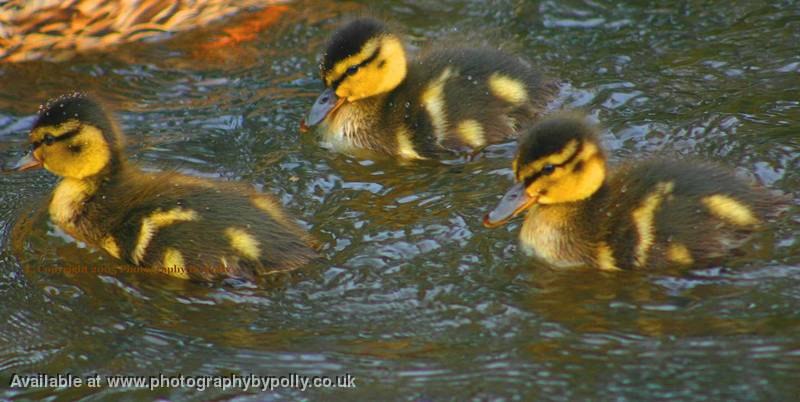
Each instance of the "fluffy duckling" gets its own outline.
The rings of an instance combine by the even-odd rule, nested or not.
[[[712,165],[679,161],[650,160],[626,165],[607,176],[606,156],[600,145],[596,131],[578,115],[562,115],[549,118],[532,127],[521,139],[513,167],[516,183],[509,189],[496,208],[483,219],[486,227],[499,226],[523,211],[528,211],[520,233],[520,241],[524,250],[556,266],[586,265],[604,270],[699,266],[708,265],[738,246],[753,232],[757,230],[775,205],[774,200],[739,180],[730,173]]]
[[[476,48],[449,48],[432,51],[413,62],[408,62],[402,40],[382,23],[373,19],[361,18],[348,23],[335,32],[328,43],[320,66],[322,78],[327,88],[317,99],[302,127],[320,125],[323,144],[334,150],[353,153],[362,150],[392,155],[406,159],[436,158],[456,152],[479,150],[489,144],[501,142],[516,137],[518,129],[534,121],[557,91],[557,86],[515,57],[497,50]]]
[[[83,94],[75,93],[51,100],[41,108],[39,116],[29,134],[32,150],[13,167],[18,171],[42,167],[62,178],[53,193],[49,206],[50,219],[68,234],[130,265],[151,268],[183,279],[212,280],[232,277],[250,279],[260,274],[294,269],[317,257],[310,239],[273,198],[239,184],[208,181],[171,172],[157,173],[144,172],[125,159],[122,134],[111,117],[98,102]]]

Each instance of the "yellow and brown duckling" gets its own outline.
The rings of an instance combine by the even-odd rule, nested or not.
[[[555,266],[586,265],[605,270],[674,267],[699,267],[716,261],[738,246],[761,225],[776,205],[772,197],[744,183],[725,170],[708,164],[678,161],[650,160],[625,165],[608,175],[606,156],[599,142],[597,132],[581,116],[564,114],[543,120],[522,136],[513,167],[516,182],[500,201],[499,205],[483,219],[486,227],[499,226],[518,214],[527,211],[520,235],[520,242],[525,251]]]
[[[76,239],[105,251],[112,256],[134,266],[147,267],[184,279],[213,280],[231,277],[251,279],[258,275],[297,268],[317,257],[310,239],[273,198],[236,183],[214,182],[170,172],[157,173],[145,172],[126,160],[124,153],[124,138],[112,118],[98,102],[83,94],[75,93],[51,100],[41,108],[39,116],[30,133],[31,151],[13,167],[18,171],[42,167],[62,178],[52,194],[49,209],[51,221]]]
[[[373,19],[359,18],[345,25],[335,32],[328,43],[320,65],[322,78],[327,88],[316,100],[303,126],[319,126],[324,145],[338,151],[354,153],[364,150],[410,159],[436,158],[453,152],[476,151],[490,144],[502,142],[516,137],[519,128],[527,126],[538,117],[557,90],[555,82],[547,80],[518,58],[494,49],[468,48],[449,48],[429,51],[427,55],[412,62],[408,62],[402,40],[382,23]]]

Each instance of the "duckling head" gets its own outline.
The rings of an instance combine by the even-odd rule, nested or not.
[[[77,92],[52,99],[40,107],[39,116],[29,134],[30,150],[13,168],[19,171],[42,167],[57,175],[70,178],[81,179],[98,174],[114,160],[119,159],[122,147],[122,138],[109,116],[100,104],[85,94]]]
[[[407,70],[407,63],[404,47],[399,37],[390,32],[384,24],[376,20],[368,18],[359,18],[345,25],[334,33],[327,45],[320,67],[322,77],[327,89],[317,98],[306,120],[308,126],[316,125],[332,114],[345,102],[353,102],[385,93],[394,89],[404,80]]]
[[[500,226],[518,214],[537,204],[546,205],[575,202],[588,198],[599,190],[605,180],[606,170],[606,157],[599,143],[595,129],[589,125],[583,117],[572,114],[562,114],[544,120],[530,128],[521,138],[515,158],[512,165],[516,183],[509,189],[495,209],[484,217],[484,225],[488,227]]]

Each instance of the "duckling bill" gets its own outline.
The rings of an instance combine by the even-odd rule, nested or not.
[[[320,65],[321,75],[326,87],[312,106],[303,127],[317,125],[324,144],[337,151],[353,153],[359,150],[391,155],[404,159],[437,158],[459,152],[473,152],[491,144],[515,138],[519,129],[536,120],[557,89],[556,82],[547,79],[520,59],[494,49],[453,47],[427,51],[427,55],[409,63],[401,38],[379,21],[367,17],[350,21],[334,33],[327,45]]]
[[[271,196],[258,193],[244,185],[210,181],[169,172],[159,173],[144,172],[124,157],[124,137],[111,117],[97,101],[84,94],[75,93],[53,99],[41,108],[39,116],[30,132],[30,152],[13,165],[15,170],[22,171],[41,167],[62,178],[53,193],[49,206],[50,219],[68,234],[130,265],[150,268],[182,279],[215,280],[230,277],[250,279],[260,275],[297,268],[318,257],[310,238]]]
[[[515,182],[498,204],[484,219],[484,226],[496,227],[527,211],[520,235],[521,246],[529,253],[557,266],[585,265],[604,270],[675,267],[701,267],[717,261],[739,246],[754,232],[761,229],[765,219],[775,211],[778,203],[772,196],[741,181],[724,169],[709,164],[655,159],[626,164],[609,175],[606,160],[606,155],[599,142],[597,132],[581,116],[565,114],[549,118],[530,128],[521,139],[513,165]]]

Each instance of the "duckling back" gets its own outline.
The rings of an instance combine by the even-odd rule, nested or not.
[[[243,186],[230,183],[215,183],[171,173],[148,174],[127,172],[105,181],[86,205],[76,231],[79,236],[104,249],[112,255],[133,265],[157,269],[174,276],[188,279],[213,280],[228,277],[252,278],[259,275],[298,268],[317,257],[309,238],[282,209],[279,203],[269,196],[256,193]]]
[[[520,127],[528,126],[537,119],[556,92],[557,86],[517,58],[506,53],[492,49],[456,48],[435,51],[410,64],[407,78],[388,98],[381,115],[386,126],[396,128],[394,133],[398,138],[398,152],[411,154],[416,153],[423,157],[433,157],[445,151],[463,152],[480,149],[490,144],[506,141],[516,137]],[[409,140],[406,145],[403,140],[404,135]]]
[[[739,246],[755,231],[759,229],[775,207],[775,200],[738,179],[726,170],[709,164],[660,160],[652,160],[625,166],[618,170],[587,204],[580,219],[596,229],[593,242],[595,249],[591,252],[593,264],[604,269],[622,268],[662,268],[668,266],[702,266],[717,261]]]

